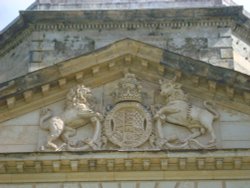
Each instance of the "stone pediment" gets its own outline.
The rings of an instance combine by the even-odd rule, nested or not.
[[[0,146],[2,152],[39,151],[55,151],[59,150],[74,151],[105,150],[153,150],[176,149],[199,149],[249,147],[249,137],[239,132],[234,132],[236,124],[241,130],[248,130],[250,117],[249,98],[249,76],[229,70],[209,65],[200,61],[195,60],[137,41],[129,39],[124,39],[91,53],[76,57],[47,68],[31,73],[2,85],[1,100],[1,139],[5,142]],[[13,134],[12,140],[8,139],[9,134]],[[16,145],[22,145],[18,149]]]
[[[55,102],[64,98],[67,91],[73,85],[82,82],[87,86],[93,88],[123,77],[124,71],[131,72],[146,80],[156,83],[163,77],[169,79],[177,75],[180,82],[187,82],[186,87],[193,92],[197,90],[203,90],[207,88],[206,97],[211,97],[223,95],[224,101],[230,103],[236,110],[240,110],[237,106],[242,105],[244,110],[244,105],[249,104],[249,92],[250,88],[249,84],[250,80],[249,76],[229,69],[213,66],[204,62],[187,57],[141,42],[130,39],[124,39],[90,53],[73,58],[57,64],[53,66],[36,71],[10,81],[1,84],[0,91],[1,109],[0,122],[4,121],[27,112],[29,112],[42,106],[48,104]],[[46,98],[46,102],[39,105],[32,105],[37,103],[37,99]],[[17,110],[19,106],[23,106],[20,111]],[[238,100],[231,100],[236,97]],[[30,109],[30,105],[35,107]],[[4,113],[7,108],[9,110]]]

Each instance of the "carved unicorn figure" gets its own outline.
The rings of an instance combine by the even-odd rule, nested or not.
[[[192,134],[186,138],[183,142],[193,139],[201,135],[205,134],[206,131],[208,131],[212,137],[209,143],[215,143],[216,139],[216,136],[214,132],[213,125],[214,120],[218,119],[220,115],[214,108],[213,102],[204,101],[203,104],[204,108],[199,107],[192,104],[188,101],[187,95],[183,92],[181,84],[175,82],[176,78],[172,80],[168,81],[159,81],[161,89],[161,95],[165,98],[166,102],[164,106],[158,110],[155,116],[156,121],[156,125],[160,138],[163,138],[162,131],[162,125],[164,121],[185,127],[190,130]]]

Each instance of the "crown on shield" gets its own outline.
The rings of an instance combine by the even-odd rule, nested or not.
[[[142,88],[135,75],[130,73],[126,73],[124,78],[118,83],[118,87],[116,89],[113,94],[114,95],[115,103],[117,103],[127,101],[135,101],[140,102],[142,101],[142,97],[141,88]]]

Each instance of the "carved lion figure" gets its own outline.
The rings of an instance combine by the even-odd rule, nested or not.
[[[48,134],[47,142],[45,147],[51,148],[55,150],[60,150],[64,146],[69,144],[69,137],[76,135],[76,128],[83,126],[89,123],[93,124],[95,128],[95,134],[93,135],[92,142],[98,140],[100,135],[100,122],[102,117],[99,113],[92,111],[90,103],[93,98],[92,94],[90,89],[85,87],[84,85],[78,85],[72,88],[67,94],[66,99],[65,107],[62,113],[56,116],[54,116],[51,109],[42,109],[40,117],[40,126],[41,128],[49,131],[49,136]],[[65,143],[59,147],[54,143],[60,136]]]
[[[189,102],[187,96],[181,88],[181,84],[175,82],[175,79],[168,81],[160,81],[161,91],[161,96],[165,97],[166,102],[165,106],[164,106],[158,110],[155,116],[157,128],[158,128],[159,135],[163,138],[161,127],[164,121],[185,127],[189,129],[193,133],[189,137],[184,140],[184,142],[189,141],[187,140],[193,139],[203,134],[207,131],[211,134],[212,139],[208,142],[213,144],[216,140],[216,136],[214,132],[213,125],[214,120],[219,118],[219,114],[214,108],[212,103],[207,101],[203,101],[204,108],[199,107],[194,105]]]

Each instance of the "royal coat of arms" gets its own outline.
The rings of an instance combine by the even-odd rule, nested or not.
[[[110,110],[108,114],[105,119],[104,126],[105,133],[109,141],[123,149],[135,148],[141,145],[147,141],[151,134],[152,130],[152,119],[151,115],[145,108],[141,103],[142,98],[141,93],[141,87],[134,74],[126,74],[124,78],[119,82],[118,86],[114,92],[115,105],[111,111]]]
[[[215,108],[212,102],[207,101],[203,101],[203,107],[194,105],[188,98],[187,94],[181,89],[181,84],[177,83],[175,79],[171,80],[160,81],[160,96],[165,100],[165,104],[156,104],[150,106],[150,110],[143,105],[142,96],[142,86],[134,74],[128,73],[118,82],[117,86],[112,93],[114,102],[111,108],[103,115],[98,112],[92,107],[91,102],[94,101],[91,90],[82,85],[71,88],[66,97],[66,101],[64,110],[61,114],[53,115],[51,109],[43,110],[40,117],[40,125],[42,129],[50,131],[46,143],[40,147],[42,151],[55,151],[64,150],[75,151],[98,150],[107,150],[112,149],[127,150],[148,149],[152,150],[169,149],[207,149],[216,147],[216,136],[213,127],[213,123],[219,118],[220,114]],[[93,134],[89,137],[81,138],[76,129],[85,127],[90,125]],[[181,128],[186,128],[190,131],[183,136],[173,129],[174,125],[178,125],[181,134]],[[211,139],[208,141],[200,139],[206,132],[210,134]]]

